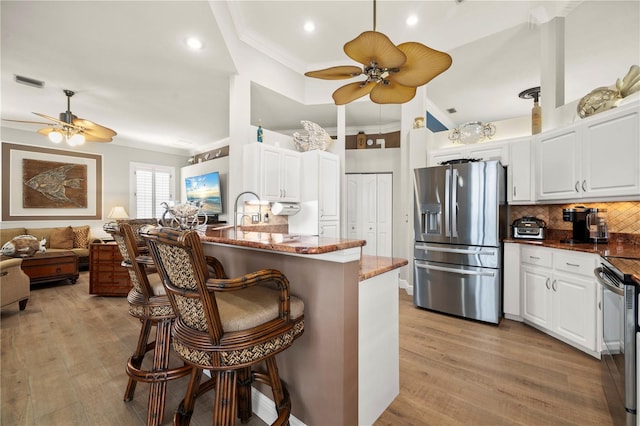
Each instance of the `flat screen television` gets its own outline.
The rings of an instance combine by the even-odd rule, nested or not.
[[[223,208],[221,194],[221,189],[219,172],[212,172],[206,174],[185,178],[187,201],[197,203],[202,202],[201,210],[207,214],[219,214],[223,212]]]

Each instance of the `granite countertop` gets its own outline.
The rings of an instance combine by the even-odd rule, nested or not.
[[[561,249],[577,251],[597,254],[605,258],[623,273],[629,275],[640,285],[640,245],[636,244],[626,243],[619,244],[615,242],[611,242],[607,244],[584,243],[576,244],[565,243],[555,239],[535,240],[513,239],[505,239],[504,242],[516,243]]]
[[[359,280],[363,281],[391,270],[399,268],[408,264],[408,260],[400,258],[385,257],[366,255],[362,255],[360,261],[360,267]]]
[[[364,246],[366,242],[362,240],[335,238],[293,234],[262,232],[254,232],[238,231],[237,236],[233,229],[207,229],[206,233],[199,236],[203,242],[209,242],[261,249],[287,253],[306,254],[321,254],[335,251]]]

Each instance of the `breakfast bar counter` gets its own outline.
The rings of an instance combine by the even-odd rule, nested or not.
[[[257,232],[235,232],[231,229],[209,230],[202,237],[204,254],[218,258],[222,263],[228,276],[233,277],[266,268],[279,270],[286,275],[290,283],[291,293],[302,299],[305,305],[305,332],[288,350],[276,355],[281,377],[287,385],[292,400],[292,424],[323,425],[344,425],[371,424],[399,393],[398,269],[408,263],[403,259],[361,256],[361,248],[366,241],[336,238]],[[275,419],[274,413],[265,412],[273,403],[264,399],[271,394],[254,391],[253,411],[268,424]]]

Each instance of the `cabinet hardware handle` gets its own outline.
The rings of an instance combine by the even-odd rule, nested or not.
[[[550,278],[547,278],[545,284],[545,285],[547,288],[548,289],[552,288],[550,286]]]
[[[581,182],[577,181],[576,182],[574,187],[576,192],[579,192],[579,183]]]
[[[582,189],[585,193],[587,191],[586,186],[586,180],[583,180],[582,185]]]
[[[552,287],[554,291],[557,291],[557,280],[554,280],[552,284]]]
[[[531,256],[529,256],[531,259],[540,260],[540,257],[534,256],[529,255]]]
[[[601,300],[599,303],[598,301],[598,309],[601,310],[601,302],[602,304]]]
[[[323,217],[324,215],[323,209],[320,209],[320,217]]]
[[[516,194],[516,188],[514,185],[513,190],[513,195],[515,198]]]
[[[577,264],[566,262],[566,265],[575,267],[579,267],[581,265]]]

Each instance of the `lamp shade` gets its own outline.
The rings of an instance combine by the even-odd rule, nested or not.
[[[129,217],[124,207],[122,206],[116,206],[111,209],[111,210],[108,216],[108,218],[117,219],[128,219]]]

